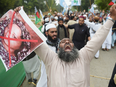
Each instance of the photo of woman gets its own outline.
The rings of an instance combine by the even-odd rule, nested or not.
[[[34,50],[36,49],[36,47],[40,45],[43,41],[33,30],[29,25],[30,24],[26,23],[19,13],[15,13],[15,17],[13,18],[13,22],[12,26],[11,33],[10,32],[10,29],[9,29],[12,16],[11,13],[13,14],[13,10],[8,11],[4,16],[3,14],[3,16],[0,20],[0,36],[4,37],[5,38],[0,38],[0,58],[2,61],[6,69],[6,71],[8,70],[15,65],[21,61],[27,56]],[[10,50],[11,66],[9,66],[9,48]],[[10,39],[10,48],[9,46],[8,37],[10,37],[11,41]],[[35,42],[31,41],[28,40],[35,40],[37,41]],[[16,39],[17,40],[12,40],[12,39]],[[9,33],[11,34],[9,36]],[[21,40],[26,40],[24,41],[23,41]],[[29,41],[25,41],[27,40]]]

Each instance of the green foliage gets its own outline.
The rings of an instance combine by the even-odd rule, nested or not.
[[[4,13],[10,9],[14,9],[15,0],[0,0],[0,9],[1,7],[0,12],[0,16],[4,14]]]
[[[24,10],[25,10],[27,14],[34,14],[35,12],[34,6],[35,7],[36,5],[36,7],[38,10],[38,12],[40,8],[42,11],[43,12],[49,11],[49,9],[48,8],[49,6],[49,8],[52,7],[50,8],[54,10],[56,7],[56,5],[55,0],[4,0],[0,0],[0,9],[1,7],[0,12],[0,16],[4,14],[4,13],[10,9],[13,9],[19,6],[24,6]],[[48,3],[46,5],[44,2],[45,1]],[[46,6],[48,5],[48,7]]]
[[[111,7],[108,5],[111,1],[112,0],[95,0],[95,3],[98,7],[98,9],[103,10],[107,10]]]

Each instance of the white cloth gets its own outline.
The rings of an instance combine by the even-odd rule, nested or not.
[[[58,21],[53,21],[52,24],[54,24],[57,28],[58,24]]]
[[[110,49],[111,49],[111,45],[112,37],[112,28],[111,28],[103,44],[102,43],[102,48],[105,49],[105,48]],[[105,21],[104,22],[105,24]]]
[[[47,78],[46,69],[44,64],[42,60],[41,62],[41,75],[39,81],[37,83],[36,87],[47,87]]]
[[[56,28],[57,27],[53,24],[47,24],[46,27],[46,31],[47,31],[52,28]]]
[[[114,48],[114,44],[116,39],[116,33],[114,32],[112,36],[112,45]]]
[[[85,20],[85,23],[88,24],[86,25],[90,27],[90,37],[92,38],[97,30],[101,27],[101,24],[99,23],[90,22],[87,20]],[[99,49],[95,55],[96,58],[100,57],[99,56]]]
[[[28,60],[24,61],[22,61],[23,64],[25,69],[26,75],[27,80],[31,78],[31,73],[33,73],[33,78],[37,78],[39,74],[40,66],[40,61],[37,55],[34,56],[34,57]]]
[[[50,23],[45,23],[42,27],[41,31],[44,32],[44,28],[46,24],[47,25]]]

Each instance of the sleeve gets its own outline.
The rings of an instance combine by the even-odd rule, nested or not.
[[[67,13],[67,14],[70,19],[69,14],[69,9]]]
[[[87,26],[86,31],[87,38],[88,37],[90,37],[89,28]]]
[[[75,25],[77,24],[72,24],[74,25],[68,25],[68,28],[71,29],[75,29]]]
[[[89,40],[86,46],[85,44],[85,48],[84,46],[80,51],[81,56],[83,57],[85,61],[90,62],[94,56],[100,48],[103,43],[105,40],[108,34],[110,29],[113,25],[113,22],[111,20],[107,20],[107,21],[104,25],[99,28],[90,41]]]
[[[49,48],[47,44],[44,43],[40,45],[35,51],[35,52],[40,58],[44,63],[46,65],[52,64],[50,63],[54,61],[52,60],[55,59],[54,57],[58,56],[57,55],[57,53],[56,53]]]
[[[87,20],[85,20],[85,24],[93,29],[94,29],[94,25],[96,24],[90,22]]]

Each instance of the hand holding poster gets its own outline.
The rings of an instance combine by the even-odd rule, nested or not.
[[[24,11],[22,7],[20,11],[16,13],[12,10],[10,10],[5,14],[1,17],[0,22],[0,58],[2,61],[6,69],[6,71],[8,70],[21,61],[28,55],[33,51],[40,45],[42,44],[42,42],[46,40],[46,39],[43,34],[39,31],[37,27],[33,24]],[[13,13],[15,13],[14,17],[13,18]],[[10,63],[10,59],[11,61],[11,66]],[[11,30],[10,28],[11,26]],[[41,39],[40,37],[41,35]],[[10,57],[9,55],[10,53]]]

